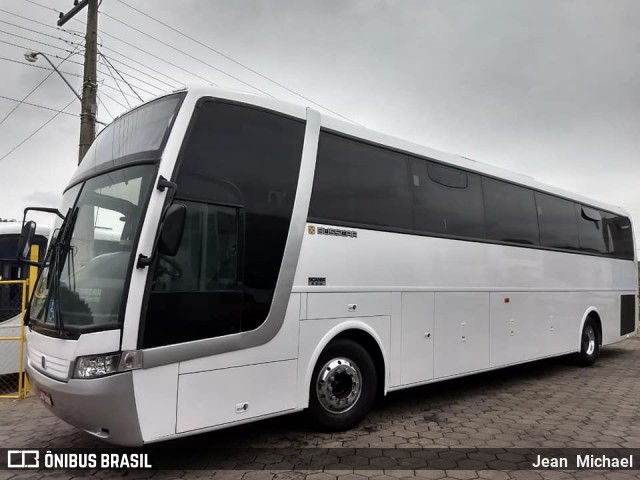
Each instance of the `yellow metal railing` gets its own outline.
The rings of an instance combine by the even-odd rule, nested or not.
[[[30,393],[30,384],[25,371],[25,347],[26,343],[25,326],[25,314],[27,303],[33,292],[39,268],[30,265],[28,278],[23,280],[0,280],[0,291],[4,288],[10,289],[6,297],[10,300],[17,297],[17,292],[12,294],[11,289],[20,288],[19,323],[15,324],[9,320],[0,324],[0,359],[5,358],[4,369],[0,364],[0,399],[23,399]],[[37,245],[32,245],[29,258],[33,261],[37,261],[39,257],[39,250]],[[17,359],[15,357],[15,348],[12,342],[18,342]],[[13,368],[17,362],[17,372]],[[10,333],[4,337],[3,333]],[[17,383],[15,378],[17,374]]]

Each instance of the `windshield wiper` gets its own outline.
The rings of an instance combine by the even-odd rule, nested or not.
[[[54,316],[54,324],[60,335],[64,334],[64,323],[60,306],[60,279],[64,265],[65,256],[70,254],[70,244],[78,213],[78,207],[69,210],[69,211],[61,227],[55,242],[52,246],[51,257],[49,269],[49,297],[46,309],[47,319],[52,308],[51,302],[53,302]]]

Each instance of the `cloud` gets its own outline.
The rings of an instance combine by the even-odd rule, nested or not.
[[[35,191],[25,196],[25,200],[35,206],[54,207],[58,207],[61,201],[62,196],[61,192],[47,191]]]

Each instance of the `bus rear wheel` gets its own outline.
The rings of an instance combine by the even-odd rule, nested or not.
[[[601,341],[598,327],[596,321],[591,317],[586,320],[582,330],[581,341],[581,351],[575,355],[575,359],[578,365],[584,367],[593,365],[600,354]]]
[[[375,399],[377,388],[377,379],[375,365],[370,355],[364,347],[358,343],[348,339],[339,339],[330,343],[321,354],[315,366],[311,380],[308,415],[316,427],[326,431],[342,431],[355,427],[368,413]]]

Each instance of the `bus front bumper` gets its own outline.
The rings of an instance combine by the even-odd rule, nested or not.
[[[27,372],[42,403],[54,414],[66,422],[99,438],[110,443],[126,446],[139,446],[143,444],[134,397],[132,373],[126,372],[95,379],[70,379],[66,382],[57,381],[43,374],[27,362]]]

